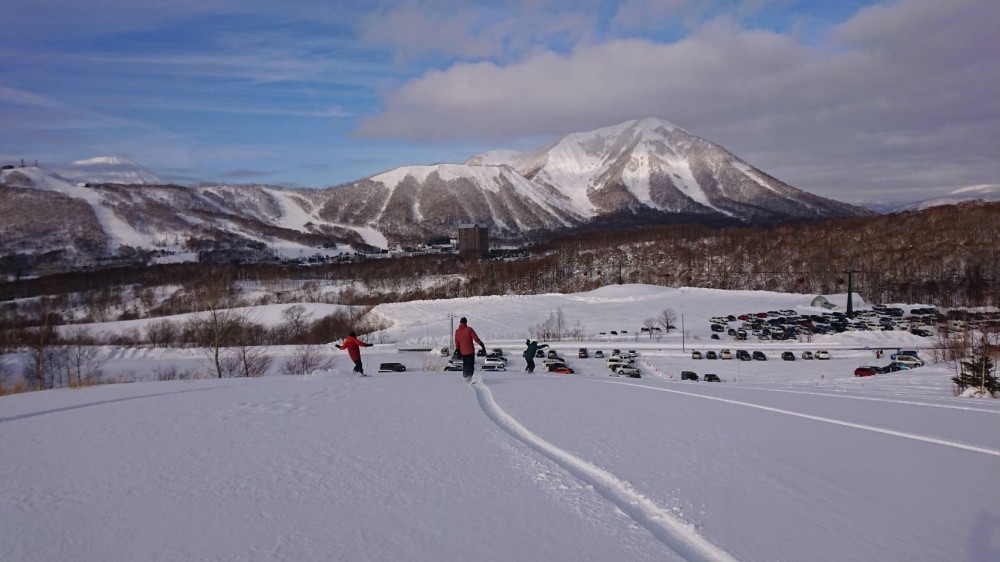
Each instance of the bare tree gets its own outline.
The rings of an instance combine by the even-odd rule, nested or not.
[[[37,325],[23,331],[23,337],[24,341],[29,350],[31,361],[25,372],[26,378],[35,383],[40,391],[50,387],[51,377],[47,370],[47,361],[51,356],[47,349],[58,341],[58,336],[52,324],[52,313],[47,299],[42,299],[39,303],[37,312],[38,316]]]
[[[643,325],[649,335],[650,339],[652,339],[654,334],[655,328],[657,327],[658,321],[656,318],[648,318],[644,321]]]
[[[290,341],[297,343],[301,343],[304,335],[307,331],[310,325],[312,313],[307,311],[306,307],[300,304],[296,304],[285,309],[282,313],[283,327],[287,330]]]
[[[665,332],[669,333],[671,329],[676,329],[677,316],[673,309],[667,308],[662,311],[660,315],[656,320]]]
[[[282,366],[281,373],[287,375],[296,375],[307,374],[319,370],[330,369],[334,363],[334,359],[330,357],[324,357],[322,346],[301,345],[296,348],[291,357]]]

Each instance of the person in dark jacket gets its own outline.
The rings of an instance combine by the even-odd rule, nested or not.
[[[535,367],[534,360],[537,350],[548,347],[547,343],[539,345],[537,341],[526,339],[526,344],[527,348],[523,355],[526,361],[526,370],[529,374],[533,373],[534,367]]]
[[[347,349],[349,356],[355,365],[353,372],[359,373],[363,376],[366,376],[363,370],[363,366],[360,353],[360,347],[369,347],[373,345],[359,340],[358,341],[356,332],[352,330],[346,338],[343,344],[336,346],[340,349]]]
[[[455,333],[454,340],[456,349],[460,352],[463,363],[463,375],[466,381],[471,380],[474,374],[475,366],[475,347],[473,341],[479,344],[485,356],[485,345],[473,329],[469,326],[465,317],[460,318],[460,325]]]

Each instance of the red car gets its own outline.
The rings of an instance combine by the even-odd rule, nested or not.
[[[563,365],[559,366],[556,366],[548,369],[548,372],[559,374],[573,374],[574,370],[568,366]]]
[[[877,373],[875,369],[871,367],[867,366],[863,366],[857,368],[854,372],[854,377],[860,377],[875,376]]]

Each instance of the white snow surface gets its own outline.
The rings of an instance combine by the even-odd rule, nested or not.
[[[900,332],[861,333],[802,342],[721,342],[708,339],[709,316],[789,308],[807,312],[811,295],[623,285],[579,294],[489,297],[381,305],[375,311],[395,323],[388,331],[367,337],[378,344],[362,351],[369,377],[355,376],[345,352],[326,346],[334,366],[310,375],[140,383],[36,392],[0,397],[0,560],[790,560],[988,561],[1000,557],[1000,489],[991,484],[1000,472],[1000,400],[953,397],[949,369],[941,365],[861,379],[851,376],[856,365],[876,362],[868,347],[921,347],[919,338]],[[421,344],[448,345],[452,313],[467,316],[488,347],[505,347],[510,370],[485,374],[471,387],[457,373],[440,371],[446,359],[429,352],[403,351]],[[557,309],[589,334],[584,341],[548,342],[578,371],[572,375],[524,374],[521,350],[531,326]],[[204,360],[204,349],[108,350],[108,373],[127,368],[139,378],[167,365],[194,365]],[[576,359],[575,350],[583,346],[608,353],[612,347],[638,350],[642,379],[609,378],[603,359]],[[658,339],[631,337],[643,320],[669,306],[685,318],[686,338],[675,332]],[[766,362],[692,360],[689,351],[722,348],[762,349],[772,357]],[[776,351],[830,349],[830,361],[777,361]],[[679,382],[680,369],[717,372],[724,383]],[[375,373],[382,361],[402,361],[409,369],[401,373]],[[598,337],[606,328],[630,330],[625,337]],[[271,348],[279,361],[291,349]]]

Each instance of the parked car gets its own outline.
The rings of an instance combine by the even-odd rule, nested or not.
[[[480,369],[483,371],[506,371],[506,366],[502,363],[485,363],[481,365]]]
[[[932,333],[929,330],[921,328],[914,328],[909,331],[913,334],[922,337],[931,337]]]
[[[481,348],[476,351],[476,356],[480,357],[484,357],[486,356],[486,352],[484,348]]]
[[[707,351],[705,355],[706,359],[712,360],[717,359],[718,359],[718,354],[714,351]]]
[[[824,350],[820,350],[815,353],[814,357],[818,360],[829,360],[831,356],[829,352]]]
[[[506,368],[506,361],[500,357],[494,356],[489,356],[484,360],[483,365],[495,365],[500,366]]]
[[[633,366],[622,366],[617,369],[616,372],[619,376],[624,376],[632,378],[641,378],[641,374],[639,369]]]
[[[910,370],[914,368],[914,366],[903,363],[896,361],[892,361],[887,368],[891,370],[891,372]]]
[[[547,365],[544,369],[548,372],[560,374],[572,374],[576,371],[564,364],[553,364],[551,365]]]
[[[692,359],[702,359],[702,352],[696,350],[692,352]]]
[[[604,358],[604,354],[602,350],[596,350],[594,353],[594,357],[597,358]]]
[[[877,374],[877,370],[873,367],[869,366],[862,366],[855,369],[854,374],[855,377],[863,377],[874,376]]]
[[[743,361],[750,361],[751,357],[750,353],[746,350],[739,349],[736,353],[736,359]]]
[[[695,372],[691,371],[681,371],[681,380],[692,380],[696,381],[699,380],[698,376]]]
[[[803,351],[801,355],[802,359],[805,360],[812,360],[814,357],[812,352],[810,351]]]
[[[731,360],[732,358],[732,354],[729,349],[722,349],[719,354],[719,359],[726,360]]]
[[[540,349],[536,351],[535,356],[537,358],[543,358],[546,356],[544,351]]]
[[[613,349],[611,353],[612,356],[617,356],[621,355],[621,351],[618,349]]]
[[[440,356],[443,357],[448,357],[450,354],[449,349],[446,347],[440,349]]]
[[[506,365],[507,359],[505,356],[496,354],[492,351],[487,354],[486,359],[488,360],[490,359],[499,360],[505,363]]]
[[[794,361],[795,359],[795,355],[794,353],[789,351],[784,351],[786,352],[782,352],[781,356],[782,360],[789,361]]]
[[[617,356],[613,356],[608,358],[606,362],[607,367],[613,370],[619,366],[628,365],[632,362],[624,358]]]
[[[581,358],[587,358],[589,357],[589,353],[587,348],[580,348],[578,351],[578,357]]]
[[[452,360],[444,367],[444,371],[463,371],[463,362],[460,360]]]
[[[767,359],[766,355],[763,352],[759,351],[753,351],[752,354],[752,359],[755,360],[766,361]]]
[[[726,328],[721,324],[716,323],[712,323],[710,326],[711,331],[714,332],[724,332]]]
[[[493,348],[490,350],[490,354],[498,356],[504,356],[503,350],[500,348]]]
[[[708,373],[704,375],[703,380],[706,382],[721,382],[721,380],[718,376],[718,375],[712,373]]]
[[[547,353],[547,357],[551,359],[554,358],[559,358],[558,354],[556,350],[550,349]]]
[[[900,363],[912,367],[920,367],[925,365],[927,363],[925,361],[917,357],[906,355],[898,354],[893,356],[896,363]]]
[[[387,363],[381,363],[379,367],[378,372],[406,372],[406,367],[402,363],[394,362]]]

